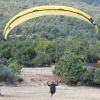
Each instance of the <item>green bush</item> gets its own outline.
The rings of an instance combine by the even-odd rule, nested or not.
[[[93,79],[94,83],[95,83],[100,85],[100,68],[96,68],[94,72],[94,81]]]
[[[13,62],[10,63],[8,67],[12,69],[19,74],[21,73],[21,69],[24,67],[18,64],[18,63],[13,61]]]
[[[94,70],[95,69],[91,68],[86,71],[84,73],[81,78],[81,83],[82,81],[83,85],[89,85],[87,86],[94,85],[93,78],[94,80]]]
[[[81,75],[83,75],[83,74],[86,70],[87,69],[83,68],[84,63],[81,61],[81,57],[69,51],[66,51],[64,57],[61,58],[57,64],[56,63],[55,70],[53,72],[57,75],[62,75],[66,76],[69,83],[73,85],[77,85],[77,83],[81,81]]]

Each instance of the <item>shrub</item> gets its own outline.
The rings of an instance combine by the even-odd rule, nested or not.
[[[13,69],[13,70],[19,74],[20,74],[21,70],[21,69],[24,67],[18,64],[18,63],[13,61],[13,63],[12,61],[9,65],[9,68]]]
[[[20,82],[24,81],[23,78],[18,78],[17,81]]]
[[[94,70],[95,69],[91,68],[86,71],[85,72],[82,76],[81,79],[82,79],[81,82],[85,85],[93,85],[95,83],[93,82],[94,76]]]
[[[94,72],[94,81],[93,79],[94,83],[99,84],[100,84],[100,68],[96,68]]]
[[[12,70],[6,66],[2,64],[0,64],[0,82],[5,82],[7,84],[11,84],[16,86],[15,80],[16,78],[16,76],[13,70]]]

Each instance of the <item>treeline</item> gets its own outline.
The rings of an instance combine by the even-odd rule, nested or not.
[[[14,37],[9,37],[7,41],[1,39],[0,51],[0,62],[5,65],[9,65],[11,62],[15,61],[20,64],[26,67],[35,67],[39,65],[44,66],[49,66],[53,63],[55,63],[60,60],[60,58],[65,54],[63,53],[67,50],[70,50],[70,52],[76,52],[74,53],[80,56],[82,61],[88,63],[93,63],[97,62],[100,58],[100,41],[98,40],[97,39],[95,35],[89,37],[89,38],[91,37],[91,39],[84,38],[80,38],[70,35],[66,37],[60,36],[59,36],[52,40],[47,39],[45,36],[44,37],[38,34],[38,37],[40,38],[34,38],[34,35],[27,37],[23,35],[20,37],[12,36]],[[47,34],[43,32],[45,31],[42,32],[45,34]],[[82,37],[81,35],[80,37]]]
[[[100,64],[97,63],[97,62],[100,58],[100,53],[99,55],[100,49],[100,41],[91,42],[82,40],[82,41],[73,40],[73,37],[68,37],[67,39],[66,46],[67,46],[65,51],[63,55],[57,63],[56,62],[55,68],[53,72],[55,75],[60,76],[65,76],[67,81],[66,82],[67,84],[80,86],[83,85],[87,85],[91,86],[100,85],[100,74],[99,76],[100,70]],[[96,64],[93,64],[94,63]]]

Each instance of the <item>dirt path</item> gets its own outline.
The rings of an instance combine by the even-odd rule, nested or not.
[[[49,88],[48,86],[35,86],[37,87],[32,86],[18,87],[2,87],[2,94],[4,94],[4,97],[0,97],[0,100],[52,100],[50,99],[55,100],[100,100],[100,89],[95,88],[91,87],[74,87],[66,86],[62,85],[64,86],[58,86],[57,88],[57,92],[52,96],[54,97],[50,97]]]
[[[40,68],[37,72],[33,70],[38,70],[36,69],[23,69],[22,78],[23,76],[24,80],[21,84],[18,84],[18,87],[8,86],[10,87],[6,86],[1,87],[1,91],[4,96],[5,97],[0,97],[0,100],[52,100],[50,99],[55,100],[100,100],[100,90],[99,88],[91,87],[87,87],[83,86],[79,87],[73,87],[65,85],[65,78],[63,77],[55,77],[52,73],[48,73],[49,72],[50,70],[50,68],[46,69],[45,68],[43,69],[42,67],[42,74],[38,73],[41,69]],[[48,81],[52,82],[51,81],[53,80],[57,80],[59,82],[59,86],[57,86],[57,91],[53,96],[52,98],[49,92],[49,88],[46,83]],[[45,72],[49,74],[48,75],[44,74]],[[29,72],[33,72],[32,71],[36,73],[31,73]],[[46,70],[47,72],[43,71]],[[52,67],[51,69],[52,72]]]

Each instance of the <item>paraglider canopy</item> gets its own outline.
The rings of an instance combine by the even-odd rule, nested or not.
[[[98,33],[98,28],[96,24],[93,20],[89,15],[85,13],[80,10],[70,7],[62,6],[39,6],[41,7],[36,7],[28,9],[18,14],[11,19],[7,24],[4,30],[4,33],[3,34],[5,39],[7,40],[8,33],[16,26],[22,23],[23,22],[24,22],[30,19],[42,16],[49,15],[61,15],[74,17],[85,21],[91,24],[95,29],[96,33]]]

